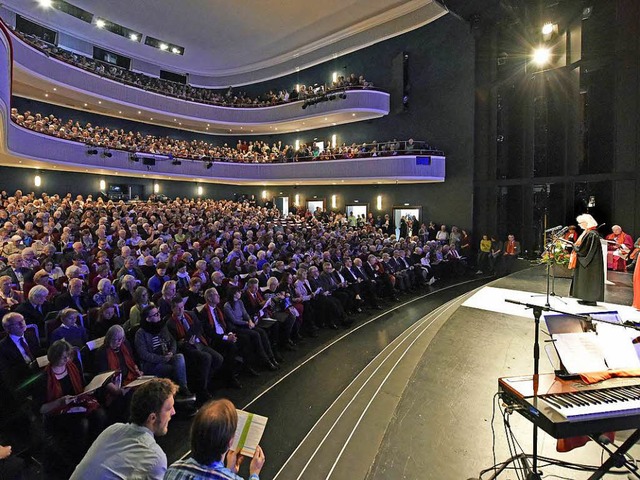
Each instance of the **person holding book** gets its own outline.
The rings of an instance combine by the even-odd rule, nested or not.
[[[72,308],[65,308],[58,313],[58,315],[61,325],[52,332],[50,339],[52,343],[58,340],[64,339],[75,347],[80,348],[85,345],[88,340],[88,334],[86,330],[82,325],[78,325],[79,312]]]
[[[94,440],[106,425],[107,417],[105,412],[92,392],[84,393],[84,383],[82,371],[73,360],[77,358],[74,348],[70,343],[63,339],[54,342],[48,349],[47,356],[49,363],[45,369],[40,388],[35,391],[34,398],[40,406],[40,412],[43,416],[45,429],[54,436],[57,444],[64,447],[62,450],[71,457],[63,460],[74,464],[86,451]]]
[[[598,301],[604,301],[604,264],[600,238],[598,233],[596,220],[589,214],[578,215],[576,220],[583,231],[574,244],[569,267],[574,269],[570,292],[571,297],[580,299],[578,303],[590,306],[596,306]]]
[[[233,444],[238,424],[238,414],[234,405],[228,400],[222,399],[209,402],[200,408],[192,423],[190,440],[191,448],[191,455],[188,459],[175,461],[167,470],[164,480],[190,480],[207,479],[230,480],[243,480],[237,473],[244,457],[236,452],[230,450]],[[265,461],[265,455],[258,444],[249,467],[249,480],[259,480],[259,475]]]

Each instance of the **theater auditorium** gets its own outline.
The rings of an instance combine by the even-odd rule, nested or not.
[[[5,0],[0,8],[0,479],[158,478],[177,479],[439,479],[640,478],[636,458],[640,453],[640,273],[634,283],[640,240],[640,129],[640,2],[633,0],[442,0],[294,2]],[[586,257],[587,237],[597,242]]]

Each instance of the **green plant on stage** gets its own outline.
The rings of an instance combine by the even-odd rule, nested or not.
[[[544,264],[568,266],[570,258],[570,253],[566,251],[563,242],[557,241],[544,251],[540,258],[539,262]]]

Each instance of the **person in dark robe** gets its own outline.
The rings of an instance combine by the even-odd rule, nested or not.
[[[580,304],[593,306],[597,305],[596,301],[604,301],[604,262],[600,239],[597,229],[597,222],[590,214],[582,214],[576,220],[583,231],[574,244],[575,264],[570,292],[571,297],[578,298]]]

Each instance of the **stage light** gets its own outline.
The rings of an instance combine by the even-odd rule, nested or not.
[[[179,54],[180,50],[178,48],[174,47],[172,47],[171,51],[173,52],[171,53],[178,54]]]
[[[139,39],[138,35],[133,33],[131,34],[130,34],[129,38],[133,41],[138,41]]]
[[[165,51],[170,47],[167,44],[161,43],[159,46],[160,49],[164,51]]]
[[[38,0],[39,5],[44,8],[48,8],[52,7],[52,3],[53,4],[52,0]]]
[[[554,30],[554,24],[552,23],[545,23],[542,28],[542,30],[541,30],[543,35],[550,35]]]
[[[41,185],[41,177],[38,175],[37,174],[34,178],[34,184],[36,187],[40,187]]]
[[[106,22],[102,19],[97,19],[96,22],[96,27],[101,29],[105,27],[106,26]]]
[[[532,58],[533,58],[533,62],[539,66],[543,66],[549,62],[551,58],[551,52],[549,48],[540,47],[534,50]]]

